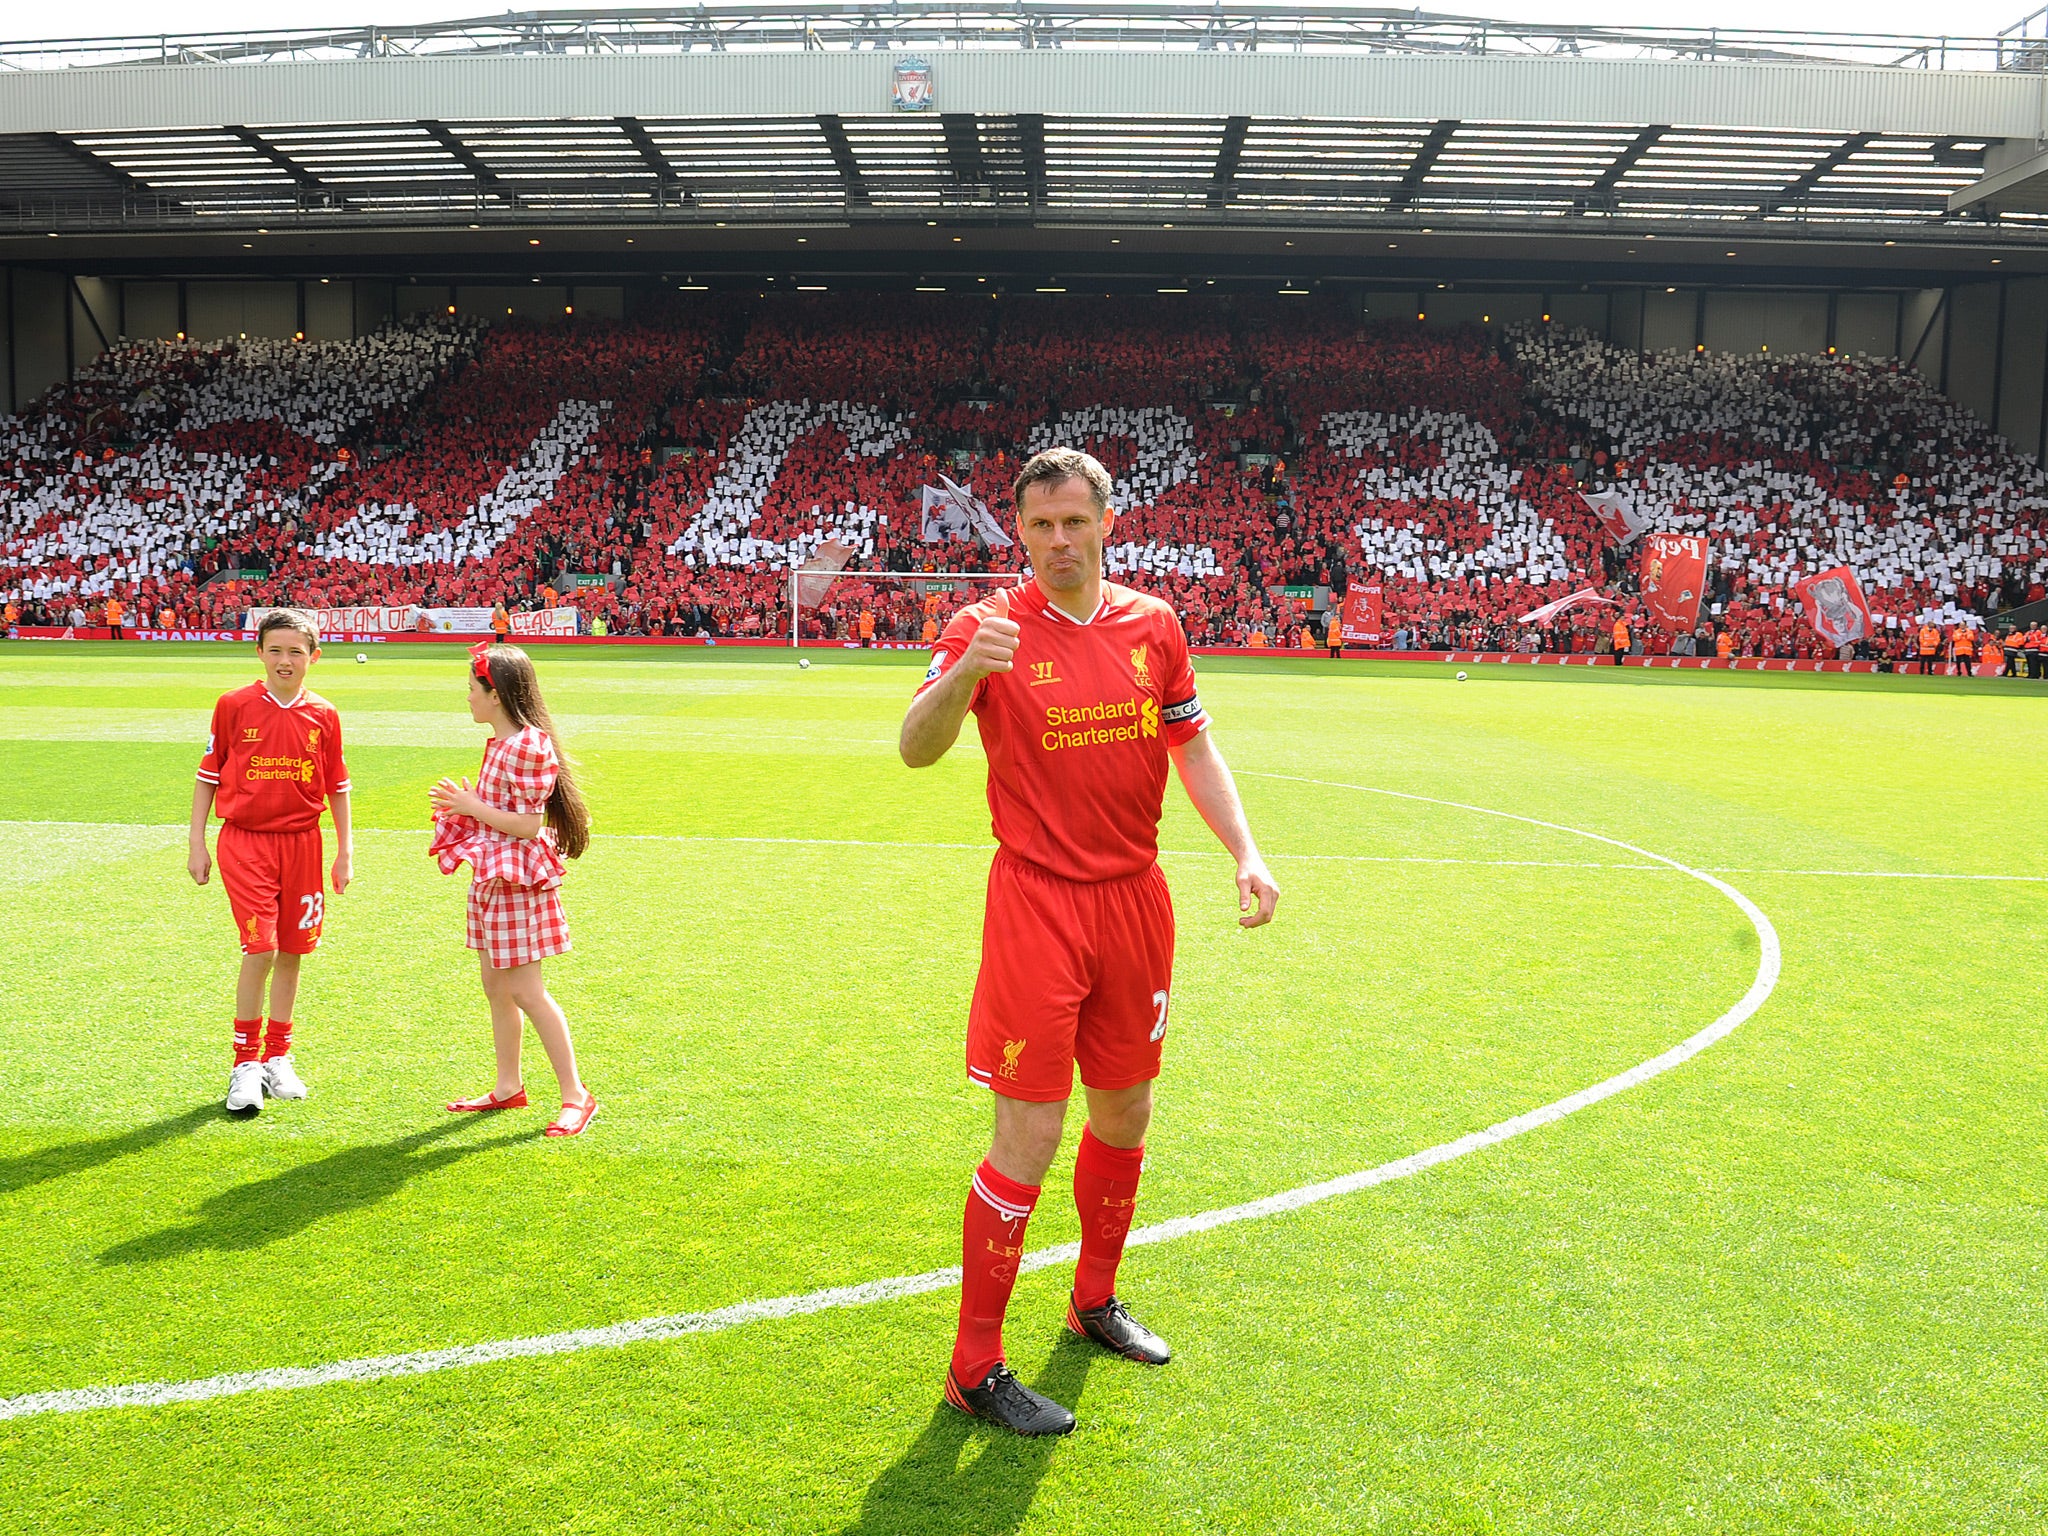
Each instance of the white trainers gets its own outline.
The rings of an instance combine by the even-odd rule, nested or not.
[[[290,1053],[263,1061],[265,1089],[270,1096],[281,1099],[302,1100],[308,1097],[308,1089],[295,1072]]]
[[[228,1113],[252,1115],[261,1112],[266,1076],[263,1063],[252,1060],[236,1064],[232,1069],[229,1089],[225,1102]]]

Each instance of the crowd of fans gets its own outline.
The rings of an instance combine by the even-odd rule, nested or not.
[[[1866,649],[1917,645],[1925,627],[1968,632],[1995,610],[2041,599],[2048,576],[2048,477],[1910,369],[1867,359],[1632,352],[1582,332],[1523,325],[1503,334],[1363,322],[1334,303],[833,296],[657,309],[625,322],[489,326],[435,317],[339,343],[122,344],[0,428],[0,591],[23,619],[100,617],[111,600],[134,623],[227,628],[260,603],[542,606],[575,581],[584,617],[614,633],[788,634],[792,568],[835,552],[856,572],[1015,571],[1021,552],[951,530],[927,539],[920,492],[948,475],[1007,521],[1008,485],[1024,455],[1057,442],[1097,452],[1117,481],[1111,574],[1176,601],[1196,642],[1317,646],[1344,591],[1362,579],[1379,583],[1387,632],[1406,647],[1574,650],[1626,647],[1740,655],[1816,654],[1793,584],[1836,564],[1853,567],[1880,627]],[[1714,553],[1698,631],[1673,636],[1647,621],[1628,549],[1602,528],[1580,492],[1619,487],[1666,530],[1705,534]],[[974,584],[879,582],[847,574],[802,609],[807,633],[880,641],[922,641]],[[1521,615],[1587,585],[1616,600],[1533,630]]]
[[[476,330],[451,321],[390,329],[354,342],[132,343],[113,348],[22,416],[0,419],[0,590],[17,603],[64,609],[116,599],[137,613],[177,612],[194,618],[209,606],[199,584],[258,548],[275,548],[295,534],[309,509],[360,466],[351,443],[401,423],[435,384],[448,378],[475,345]]]
[[[1975,628],[1988,613],[2041,600],[2048,577],[2048,479],[2039,466],[1914,372],[1890,360],[1809,355],[1752,357],[1698,352],[1636,353],[1583,333],[1523,326],[1508,336],[1513,358],[1542,409],[1579,429],[1575,470],[1592,482],[1624,484],[1667,530],[1705,534],[1713,551],[1713,616],[1756,654],[1785,654],[1813,639],[1798,620],[1793,584],[1813,572],[1849,565],[1885,632],[1876,649],[1895,651],[1924,626]]]

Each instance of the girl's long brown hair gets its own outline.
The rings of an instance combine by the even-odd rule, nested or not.
[[[557,778],[545,807],[546,824],[555,832],[557,849],[565,858],[578,858],[587,848],[590,836],[590,813],[574,777],[571,763],[558,739],[538,684],[536,671],[528,654],[514,645],[492,644],[485,653],[492,691],[515,727],[537,727],[554,743],[558,765]]]

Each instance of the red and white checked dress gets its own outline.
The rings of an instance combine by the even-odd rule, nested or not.
[[[493,969],[512,967],[568,951],[571,944],[558,889],[566,868],[555,846],[553,829],[544,826],[534,839],[518,839],[467,816],[437,813],[435,835],[428,851],[446,874],[468,861],[473,877],[468,900],[467,947],[485,952]],[[555,746],[546,732],[530,726],[487,743],[474,790],[493,809],[518,814],[543,814],[559,772]]]

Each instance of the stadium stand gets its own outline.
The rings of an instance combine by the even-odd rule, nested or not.
[[[1633,575],[1578,491],[1623,484],[1670,529],[1708,534],[1715,552],[1707,620],[1738,655],[1812,654],[1790,587],[1805,573],[1850,564],[1891,637],[1928,618],[1948,629],[2041,597],[2048,578],[2048,484],[2039,467],[1908,368],[1871,358],[1634,351],[1565,327],[1447,328],[1363,320],[1333,301],[839,295],[661,303],[626,320],[548,325],[420,319],[353,341],[122,344],[0,426],[0,586],[30,622],[91,614],[110,598],[166,627],[226,627],[253,603],[535,606],[569,575],[594,577],[577,602],[617,633],[787,634],[788,568],[838,540],[856,568],[941,571],[1014,565],[1014,551],[922,537],[919,490],[946,472],[1001,513],[1020,457],[1056,441],[1089,447],[1112,469],[1120,509],[1111,572],[1180,603],[1198,643],[1296,645],[1315,627],[1285,590],[1381,582],[1388,625],[1423,647],[1591,649],[1609,619],[1568,619],[1537,637],[1518,629],[1518,615],[1581,586],[1604,583],[1634,617]],[[907,589],[844,577],[805,622],[814,636],[851,636],[865,611],[879,639],[915,642],[945,618]]]

